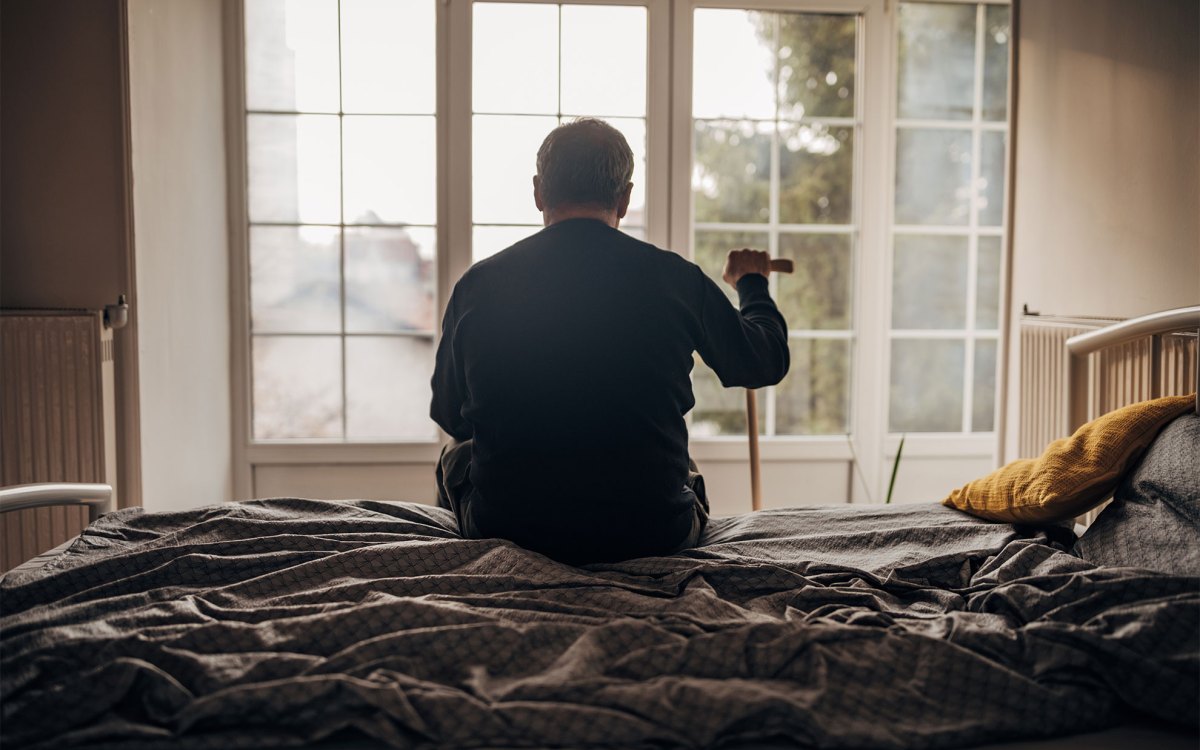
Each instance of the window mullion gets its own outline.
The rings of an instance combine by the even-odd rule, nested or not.
[[[980,3],[976,8],[976,26],[975,41],[972,122],[972,147],[969,214],[968,262],[966,298],[966,329],[968,333],[964,348],[964,371],[962,429],[964,433],[972,432],[974,393],[976,306],[978,279],[978,254],[979,198],[981,174],[982,140],[982,109],[986,7]]]

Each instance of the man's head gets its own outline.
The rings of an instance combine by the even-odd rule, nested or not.
[[[628,207],[632,187],[633,157],[632,151],[623,134],[599,119],[585,118],[556,127],[544,140],[537,154],[537,174],[534,178],[535,202],[551,224],[551,214],[560,217],[612,215],[617,221],[624,216]]]

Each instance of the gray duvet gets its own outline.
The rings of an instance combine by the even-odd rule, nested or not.
[[[941,506],[781,510],[712,521],[700,548],[677,555],[581,569],[565,566],[501,541],[463,541],[446,511],[406,504],[263,500],[164,515],[125,510],[104,517],[47,567],[0,581],[0,679],[4,748],[89,746],[238,748],[298,745],[330,737],[368,735],[395,746],[704,747],[783,737],[807,748],[942,748],[989,741],[1097,730],[1134,712],[1195,729],[1200,701],[1200,578],[1097,566],[1073,556],[1045,535],[979,521]]]

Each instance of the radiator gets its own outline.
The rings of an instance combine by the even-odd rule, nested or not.
[[[1018,449],[1019,458],[1035,457],[1041,454],[1047,444],[1067,434],[1067,357],[1066,340],[1072,336],[1102,327],[1116,321],[1108,319],[1065,318],[1027,315],[1022,318],[1020,330],[1020,415]]]
[[[114,378],[112,331],[104,326],[102,311],[22,311],[0,313],[0,482],[0,486],[42,482],[95,482],[116,485]],[[81,507],[28,510],[0,514],[0,539],[4,540],[0,563],[4,571],[73,537],[87,525],[87,510]]]

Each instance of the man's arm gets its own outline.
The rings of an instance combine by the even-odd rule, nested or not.
[[[455,299],[452,293],[443,319],[442,332],[437,349],[434,372],[431,383],[433,394],[430,413],[432,418],[446,433],[459,440],[466,440],[472,438],[472,430],[461,414],[466,398],[466,391],[463,364],[457,354],[455,335],[458,320],[455,313]]]
[[[737,250],[730,253],[722,277],[738,290],[740,310],[732,307],[717,285],[697,269],[702,285],[701,319],[704,335],[699,350],[701,357],[716,373],[724,386],[755,388],[776,384],[786,375],[790,364],[786,322],[771,298],[768,290],[769,256],[765,253],[749,250]]]

